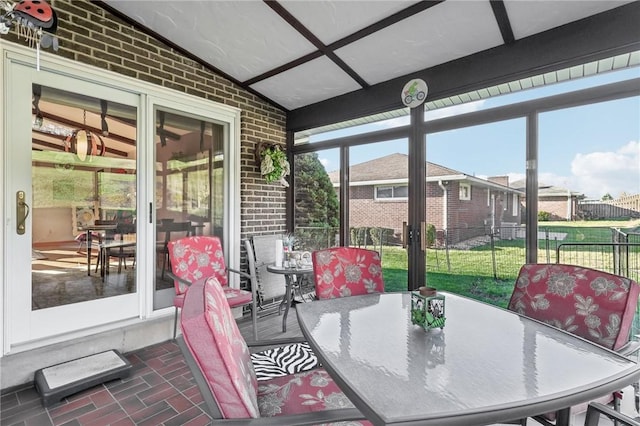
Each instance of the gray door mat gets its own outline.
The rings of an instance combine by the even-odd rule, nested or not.
[[[37,370],[34,377],[35,387],[41,397],[43,406],[47,407],[53,403],[57,402],[70,395],[108,381],[129,376],[132,366],[129,361],[116,350],[111,350],[76,359]]]

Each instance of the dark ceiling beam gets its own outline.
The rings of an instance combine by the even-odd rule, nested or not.
[[[504,44],[509,44],[514,43],[515,39],[505,6],[504,1],[500,0],[490,1],[491,6],[502,36]]]
[[[90,0],[95,4],[130,25],[134,28],[152,37],[165,44],[172,49],[206,68],[216,74],[226,79],[268,103],[284,111],[288,110],[257,91],[249,87],[238,80],[209,63],[198,57],[170,40],[147,27],[140,24],[130,17],[117,10],[101,0]]]
[[[335,63],[356,81],[361,87],[366,88],[371,86],[364,80],[335,54],[336,50],[355,42],[385,28],[410,17],[443,2],[445,0],[422,1],[412,5],[358,31],[328,45],[324,45],[321,41],[285,9],[277,2],[270,0],[263,0],[270,7],[295,29],[310,41],[318,50],[275,68],[245,81],[241,84],[248,86],[256,83],[325,55]]]
[[[123,143],[132,146],[136,146],[136,141],[132,139],[110,132],[108,136],[102,136],[102,129],[96,127],[88,126],[82,123],[72,120],[50,113],[41,111],[41,114],[45,119],[69,126],[74,129],[83,129],[88,130],[101,136],[102,137],[106,137],[115,141]],[[35,110],[32,109],[32,114],[35,114]]]
[[[640,2],[636,1],[611,10],[504,45],[437,66],[324,101],[290,111],[287,115],[287,130],[295,131],[308,129],[401,108],[400,92],[408,80],[418,78],[425,80],[429,86],[428,100],[439,99],[578,65],[633,51],[640,50]]]
[[[387,17],[358,31],[330,44],[328,47],[333,50],[336,50],[359,40],[397,23],[402,21],[445,1],[443,0],[435,0],[433,1],[421,1],[410,6]]]
[[[51,150],[64,151],[64,146],[50,142],[35,138],[32,138],[32,143],[37,145],[43,147],[47,148]],[[38,149],[34,149],[32,150],[36,150]]]
[[[265,4],[271,8],[276,13],[311,43],[323,54],[331,60],[363,88],[371,86],[340,58],[320,40],[314,34],[292,15],[278,2],[271,0],[264,0]]]

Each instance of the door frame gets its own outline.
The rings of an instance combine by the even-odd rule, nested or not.
[[[0,175],[0,213],[4,226],[0,227],[0,233],[3,243],[0,247],[0,295],[0,317],[2,324],[0,328],[0,345],[2,349],[0,356],[19,352],[105,331],[121,328],[125,325],[160,317],[173,315],[173,307],[153,310],[153,289],[145,287],[155,267],[152,256],[139,256],[137,267],[138,291],[135,295],[135,315],[111,322],[101,319],[84,328],[53,335],[40,334],[33,339],[27,339],[19,344],[12,343],[9,337],[15,310],[11,306],[16,303],[12,289],[8,265],[15,266],[15,256],[7,245],[8,232],[15,231],[15,199],[14,188],[8,188],[10,172],[6,166],[13,160],[8,135],[13,124],[8,122],[11,105],[10,70],[13,62],[19,62],[36,72],[45,72],[76,80],[80,85],[88,82],[126,92],[139,97],[138,110],[138,138],[141,142],[138,147],[137,180],[138,190],[138,232],[139,236],[138,251],[143,252],[149,247],[154,247],[155,231],[149,217],[149,204],[153,191],[144,191],[155,184],[153,153],[145,142],[154,132],[148,123],[153,123],[152,114],[154,103],[187,111],[200,110],[207,118],[226,123],[225,170],[225,253],[229,266],[237,268],[240,264],[240,109],[164,88],[147,82],[90,66],[45,52],[41,52],[39,61],[40,71],[36,71],[36,58],[34,49],[0,41],[0,55],[2,62],[0,69],[0,79],[4,94],[0,107],[0,162],[3,166],[3,171]],[[239,286],[239,280],[234,280],[230,285]],[[31,109],[31,100],[29,99],[25,108]],[[31,235],[24,245],[30,245]]]

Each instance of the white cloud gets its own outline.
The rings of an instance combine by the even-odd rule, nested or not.
[[[552,172],[540,172],[537,181],[542,184],[561,187],[584,194],[587,198],[600,199],[604,194],[608,193],[614,197],[618,197],[621,193],[634,194],[640,193],[640,142],[632,141],[614,151],[583,153],[577,153],[571,163],[571,175],[567,176],[559,175]],[[525,175],[521,173],[509,173],[510,182],[520,179],[524,179]]]
[[[330,164],[330,160],[326,158],[321,158],[319,159],[320,163],[326,168]]]
[[[598,198],[607,193],[615,197],[619,196],[623,192],[630,194],[640,194],[640,142],[632,141],[614,151],[602,152],[594,152],[585,154],[577,153],[571,164],[572,177],[577,187],[588,196]]]

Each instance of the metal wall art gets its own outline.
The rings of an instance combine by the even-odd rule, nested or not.
[[[55,35],[57,28],[57,17],[56,13],[50,5],[44,0],[23,0],[16,2],[4,0],[0,0],[0,35],[7,35],[11,29],[15,27],[20,40],[23,36],[30,47],[37,49],[37,67],[39,70],[39,55],[40,47],[45,48],[53,48],[54,52],[58,50],[59,42]]]

